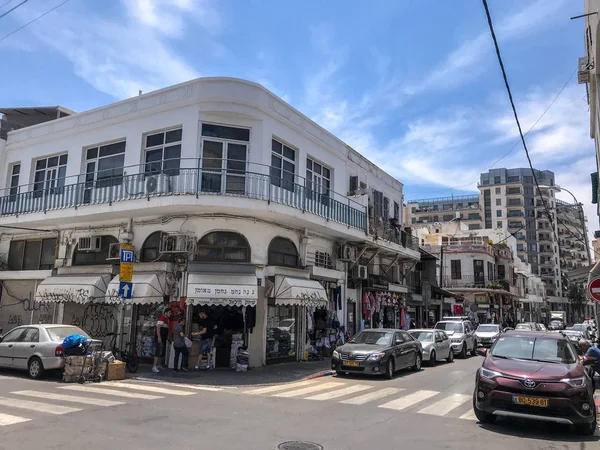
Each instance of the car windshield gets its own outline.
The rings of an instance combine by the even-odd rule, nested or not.
[[[433,332],[419,331],[411,331],[413,332],[409,332],[414,338],[422,342],[432,342],[433,340]]]
[[[491,356],[499,358],[530,360],[554,363],[572,364],[576,362],[576,356],[573,351],[572,347],[568,341],[559,339],[540,337],[530,337],[504,336],[499,339],[493,348]]]
[[[577,331],[587,331],[587,326],[583,324],[576,324],[570,329]]]
[[[499,332],[499,327],[496,325],[480,325],[477,329],[478,332],[490,333],[492,332],[496,333]]]
[[[62,326],[58,327],[45,328],[49,336],[52,341],[61,342],[69,335],[78,334],[87,337],[89,340],[89,336],[81,329],[77,327],[73,326]]]
[[[435,325],[435,328],[449,332],[462,333],[463,331],[463,327],[462,323],[456,322],[440,322]]]
[[[532,330],[533,328],[531,324],[523,323],[519,323],[521,324],[517,324],[515,329],[518,330]]]
[[[367,332],[360,332],[353,337],[349,342],[350,343],[358,344],[381,345],[390,345],[392,340],[392,333],[388,332],[380,332],[371,331]]]

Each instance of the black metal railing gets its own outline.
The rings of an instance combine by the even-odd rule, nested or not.
[[[452,275],[443,277],[443,288],[478,288],[495,289],[509,291],[512,283],[505,279],[489,279],[480,275],[476,276],[471,274],[469,275],[462,275],[458,276],[456,275],[453,277]]]
[[[419,239],[416,237],[411,235],[400,229],[400,227],[391,220],[378,219],[374,221],[371,219],[369,228],[370,234],[374,236],[376,240],[381,239],[400,245],[403,247],[417,251],[419,250]]]

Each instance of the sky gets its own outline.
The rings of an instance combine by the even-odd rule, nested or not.
[[[103,0],[71,0],[6,39],[2,38],[65,0],[30,0],[0,19],[0,79],[4,80],[0,96],[1,106],[59,105],[81,111],[201,76],[231,76],[252,80],[265,86],[404,183],[405,200],[476,193],[479,174],[493,167],[528,167],[504,86],[481,0],[378,0],[372,3],[359,0]],[[524,132],[534,126],[526,136],[534,168],[554,170],[558,184],[572,191],[585,208],[590,232],[600,228],[595,206],[591,204],[590,172],[595,171],[594,145],[589,133],[589,114],[585,85],[577,85],[577,58],[585,55],[583,19],[569,20],[573,16],[583,13],[584,0],[488,0],[509,80]],[[0,1],[0,15],[24,0]],[[570,195],[562,192],[558,197],[572,202]]]

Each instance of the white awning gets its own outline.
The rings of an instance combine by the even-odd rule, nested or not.
[[[257,278],[255,274],[237,274],[189,273],[188,277],[187,294],[187,305],[232,306],[256,306],[258,297]]]
[[[111,278],[111,274],[104,274],[102,275],[60,276],[52,276],[42,281],[38,286],[36,292],[36,301],[45,302],[65,302],[86,303],[94,301],[104,302],[106,292]]]
[[[289,305],[312,306],[326,306],[328,301],[325,290],[321,284],[315,280],[305,279],[276,275],[275,280],[274,296],[276,305]]]
[[[164,302],[164,297],[167,291],[166,286],[166,273],[145,273],[134,273],[132,279],[132,290],[131,299],[125,300],[126,303],[143,304],[160,304]],[[123,300],[119,295],[120,276],[118,274],[110,283],[106,292],[106,303],[121,303]]]

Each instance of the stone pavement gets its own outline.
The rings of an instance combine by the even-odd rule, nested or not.
[[[239,386],[273,384],[291,382],[312,377],[331,375],[331,363],[329,359],[320,361],[282,363],[251,369],[245,372],[240,372],[227,368],[218,368],[212,372],[204,370],[185,372],[174,372],[171,368],[158,373],[152,373],[150,365],[142,365],[137,374],[127,374],[127,378],[189,384],[197,384],[213,386]]]

